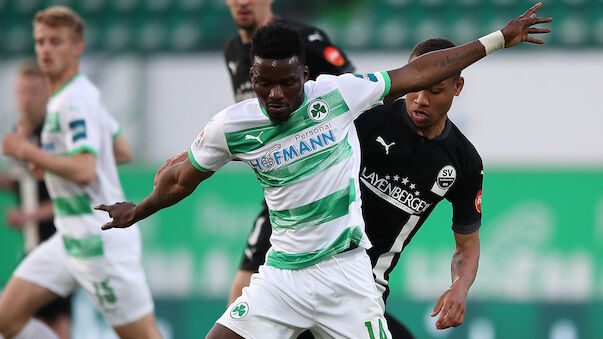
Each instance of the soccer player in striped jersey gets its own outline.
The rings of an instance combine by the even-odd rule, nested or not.
[[[168,167],[160,177],[153,191],[137,205],[130,202],[96,206],[108,212],[113,220],[103,225],[101,229],[125,228],[165,207],[171,206],[192,193],[198,185],[231,160],[245,161],[254,171],[264,190],[273,228],[267,260],[251,283],[218,320],[207,338],[293,338],[309,328],[316,336],[334,338],[391,338],[384,316],[384,304],[373,278],[371,262],[365,251],[372,246],[365,233],[361,210],[359,179],[360,162],[359,145],[353,122],[361,113],[381,103],[383,99],[393,100],[405,94],[427,88],[454,75],[496,49],[513,46],[521,42],[542,43],[529,34],[549,32],[545,29],[530,28],[534,24],[550,22],[551,18],[537,18],[534,13],[540,8],[538,4],[497,32],[462,46],[426,54],[398,69],[358,77],[352,74],[338,76],[322,75],[315,81],[307,81],[309,70],[305,67],[302,43],[297,32],[279,25],[268,25],[257,31],[252,43],[253,64],[250,74],[257,99],[249,99],[222,110],[206,126],[190,147],[187,160]]]
[[[54,6],[37,13],[33,23],[35,49],[40,66],[45,75],[51,96],[47,105],[47,111],[42,131],[42,148],[27,141],[23,135],[16,133],[6,135],[3,140],[3,153],[28,161],[36,169],[45,171],[45,181],[54,205],[56,233],[28,255],[15,271],[0,298],[0,331],[5,338],[53,338],[31,318],[39,308],[60,296],[66,296],[79,286],[87,293],[105,319],[122,338],[159,338],[160,334],[155,323],[153,302],[140,261],[141,249],[140,231],[135,226],[125,232],[101,232],[97,226],[108,220],[105,213],[93,210],[93,206],[108,200],[123,200],[124,196],[117,172],[116,163],[126,161],[131,157],[129,147],[121,134],[118,123],[110,116],[101,103],[99,91],[85,76],[79,73],[79,58],[83,50],[84,21],[68,7]]]

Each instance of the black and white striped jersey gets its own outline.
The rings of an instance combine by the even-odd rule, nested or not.
[[[475,148],[451,121],[447,120],[445,130],[437,137],[431,140],[417,134],[415,126],[406,110],[404,99],[373,108],[355,121],[361,146],[361,169],[359,178],[363,203],[362,207],[367,234],[373,245],[368,251],[372,262],[375,279],[385,301],[389,293],[388,282],[390,273],[398,262],[401,253],[439,202],[445,198],[452,203],[453,212],[452,229],[459,233],[472,233],[481,226],[481,196],[483,173],[482,161]]]

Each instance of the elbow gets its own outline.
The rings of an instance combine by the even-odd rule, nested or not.
[[[130,152],[124,152],[116,156],[116,163],[118,164],[122,164],[129,163],[132,159],[132,153]]]
[[[90,170],[85,171],[84,170],[80,171],[79,171],[77,175],[73,178],[74,182],[81,186],[89,186],[94,181],[96,176],[94,170],[90,171]]]

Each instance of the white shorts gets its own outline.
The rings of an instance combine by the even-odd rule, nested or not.
[[[78,258],[67,253],[62,237],[57,233],[33,250],[23,261],[14,272],[15,276],[44,287],[60,296],[66,297],[80,285],[92,300],[97,308],[109,324],[114,327],[122,326],[137,320],[154,310],[153,302],[140,261],[140,251],[123,252],[112,256],[107,253],[100,256],[88,258]]]
[[[233,302],[217,322],[246,338],[295,338],[306,329],[310,329],[316,338],[347,338],[360,339],[391,338],[384,315],[384,304],[373,277],[370,260],[364,248],[358,248],[334,256],[312,266],[297,270],[288,270],[262,265],[257,273],[252,276],[250,286],[243,289],[242,295]]]

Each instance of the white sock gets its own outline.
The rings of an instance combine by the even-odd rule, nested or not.
[[[59,339],[58,335],[48,326],[43,322],[35,318],[31,318],[24,327],[13,339]]]

